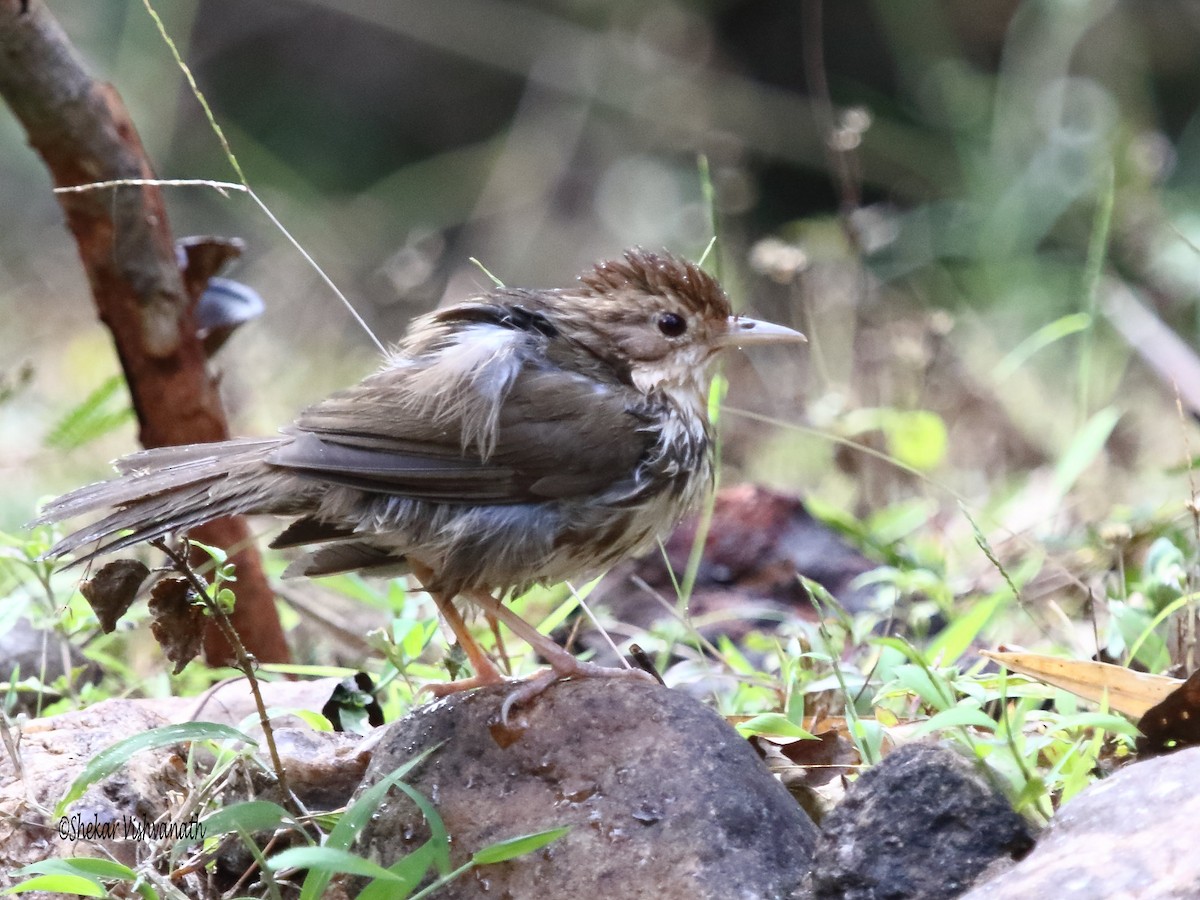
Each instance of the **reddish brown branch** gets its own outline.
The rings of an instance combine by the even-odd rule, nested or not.
[[[208,276],[182,279],[160,190],[152,185],[122,186],[57,195],[76,241],[99,316],[112,333],[137,416],[142,445],[149,447],[221,440],[229,436],[225,415],[196,330],[192,310]],[[39,0],[0,0],[0,93],[25,129],[31,145],[41,155],[57,188],[107,181],[155,177],[136,131],[115,89],[90,77],[62,29]],[[227,549],[241,548],[234,557],[238,575],[234,624],[250,652],[264,661],[286,661],[288,653],[259,557],[243,520],[229,518],[192,530],[195,539]],[[215,628],[205,638],[209,662],[221,663],[233,658],[228,644]]]

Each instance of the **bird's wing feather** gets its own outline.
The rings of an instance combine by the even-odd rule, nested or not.
[[[315,479],[371,491],[443,502],[515,503],[585,495],[631,479],[652,438],[639,430],[644,423],[629,391],[619,384],[539,366],[519,346],[526,335],[505,332],[491,345],[491,358],[481,359],[476,340],[469,366],[452,358],[402,362],[304,411],[290,430],[295,438],[271,454],[269,462]],[[435,377],[454,390],[435,391]]]

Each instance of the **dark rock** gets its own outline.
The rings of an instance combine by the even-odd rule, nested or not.
[[[515,711],[507,729],[498,724],[498,711],[511,686],[475,691],[426,706],[392,726],[376,750],[362,786],[369,786],[428,747],[443,744],[405,780],[434,803],[451,835],[452,864],[459,865],[484,846],[509,838],[567,824],[570,833],[536,853],[474,871],[439,893],[441,898],[638,898],[712,900],[786,898],[800,886],[807,871],[816,829],[747,743],[718,714],[682,693],[623,678],[558,682],[530,704]],[[357,850],[386,866],[415,849],[429,837],[420,813],[406,796],[394,790],[362,834]]]
[[[27,618],[21,618],[0,636],[0,680],[10,681],[19,676],[19,680],[33,679],[40,683],[41,687],[28,688],[19,684],[14,690],[15,706],[13,711],[36,715],[40,708],[60,699],[60,695],[48,686],[67,673],[64,664],[73,669],[77,684],[94,683],[100,680],[99,667],[85,658],[81,652],[64,637],[53,630],[36,627]]]
[[[965,895],[970,900],[1019,900],[1051,896],[1059,900],[1100,900],[1137,897],[1146,900],[1178,900],[1200,897],[1200,855],[1197,851],[1200,816],[1200,748],[1194,748],[1126,766],[1108,778],[1086,788],[1060,809],[1032,852],[1018,864]]]
[[[1019,858],[1034,844],[1027,824],[969,761],[953,751],[933,745],[918,744],[901,747],[859,778],[842,802],[825,820],[815,851],[811,885],[813,897],[853,900],[953,899],[966,891],[978,874],[999,857]],[[1022,896],[1058,896],[1054,892]]]

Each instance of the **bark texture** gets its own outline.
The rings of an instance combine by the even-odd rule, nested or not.
[[[160,190],[151,184],[121,186],[56,194],[83,261],[99,317],[111,331],[138,420],[140,441],[146,447],[215,441],[229,437],[227,421],[195,327],[194,306],[211,272],[189,270],[186,284],[177,262],[175,247]],[[155,177],[130,117],[114,87],[92,79],[62,29],[40,0],[0,0],[0,93],[22,125],[32,146],[44,160],[56,188],[116,180]],[[243,519],[224,519],[192,530],[194,539],[229,550],[237,567],[235,626],[248,650],[263,661],[285,661],[289,655],[258,553]],[[204,643],[208,660],[218,665],[232,658],[230,649],[216,629],[211,627]]]

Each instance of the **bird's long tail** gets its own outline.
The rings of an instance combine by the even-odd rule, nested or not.
[[[76,563],[227,515],[286,511],[279,504],[290,492],[271,489],[281,487],[274,481],[295,478],[268,465],[266,456],[292,438],[283,435],[267,439],[245,439],[150,449],[119,459],[115,464],[120,476],[112,480],[88,485],[61,496],[45,506],[35,524],[57,522],[100,510],[113,510],[101,519],[64,537],[46,554],[49,558],[65,555],[94,542],[98,545],[76,558]]]

